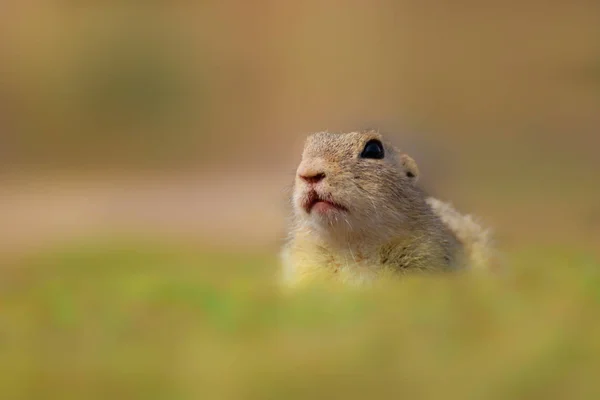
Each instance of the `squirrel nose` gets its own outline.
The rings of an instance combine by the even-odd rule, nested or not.
[[[298,177],[307,183],[311,184],[315,184],[323,180],[326,175],[321,160],[316,160],[312,159],[303,161],[298,168],[297,173]]]
[[[316,172],[308,171],[303,173],[299,174],[299,177],[306,182],[311,184],[315,184],[319,182],[325,178],[325,173],[321,172]]]
[[[297,174],[300,179],[309,184],[316,184],[323,180],[326,176],[324,162],[320,159],[309,159],[301,162],[297,170]]]

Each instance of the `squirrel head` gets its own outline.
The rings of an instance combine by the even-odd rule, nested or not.
[[[416,162],[409,156],[400,152],[379,133],[373,130],[342,133],[316,132],[306,139],[301,162],[296,172],[293,196],[294,211],[298,221],[320,232],[331,234],[368,233],[384,234],[398,229],[414,207],[415,199],[423,198],[417,185],[419,174]]]

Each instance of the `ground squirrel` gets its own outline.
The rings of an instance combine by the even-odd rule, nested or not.
[[[301,162],[297,170],[291,200],[293,208],[290,235],[281,252],[284,282],[291,285],[315,278],[329,278],[339,282],[361,283],[377,277],[384,272],[403,273],[418,271],[450,271],[465,268],[487,268],[490,261],[490,233],[471,217],[460,214],[449,204],[428,196],[418,184],[419,172],[416,162],[406,154],[402,153],[375,130],[344,133],[317,132],[306,139]]]

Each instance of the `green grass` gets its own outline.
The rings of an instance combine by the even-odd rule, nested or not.
[[[32,256],[4,268],[0,292],[0,390],[3,399],[41,398],[239,399],[372,398],[454,398],[463,399],[598,398],[600,391],[600,263],[592,257],[572,249],[525,249],[508,254],[513,273],[493,279],[469,275],[416,277],[360,291],[315,287],[293,294],[280,293],[272,283],[277,260],[270,254],[227,254],[165,244],[115,241],[77,245]]]

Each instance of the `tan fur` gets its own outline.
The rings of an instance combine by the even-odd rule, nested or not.
[[[450,204],[429,196],[427,202],[446,225],[452,230],[463,245],[470,268],[480,270],[490,270],[498,267],[498,257],[495,253],[492,243],[492,233],[490,229],[484,228],[482,224],[472,215],[464,215],[460,213]]]
[[[450,206],[428,196],[417,184],[419,173],[416,161],[402,153],[375,131],[368,131],[341,133],[317,132],[307,138],[295,179],[292,199],[293,213],[289,239],[282,249],[283,278],[286,283],[293,285],[317,280],[355,284],[362,284],[391,273],[396,276],[406,273],[455,270],[468,267],[485,268],[489,258],[489,233],[469,217],[460,215]],[[320,214],[303,207],[310,197],[311,188],[330,201],[339,205],[342,211]],[[359,157],[365,145],[371,139],[382,141],[385,152],[384,159],[371,159]],[[319,174],[325,176],[318,183],[309,184],[299,176],[315,176]]]

